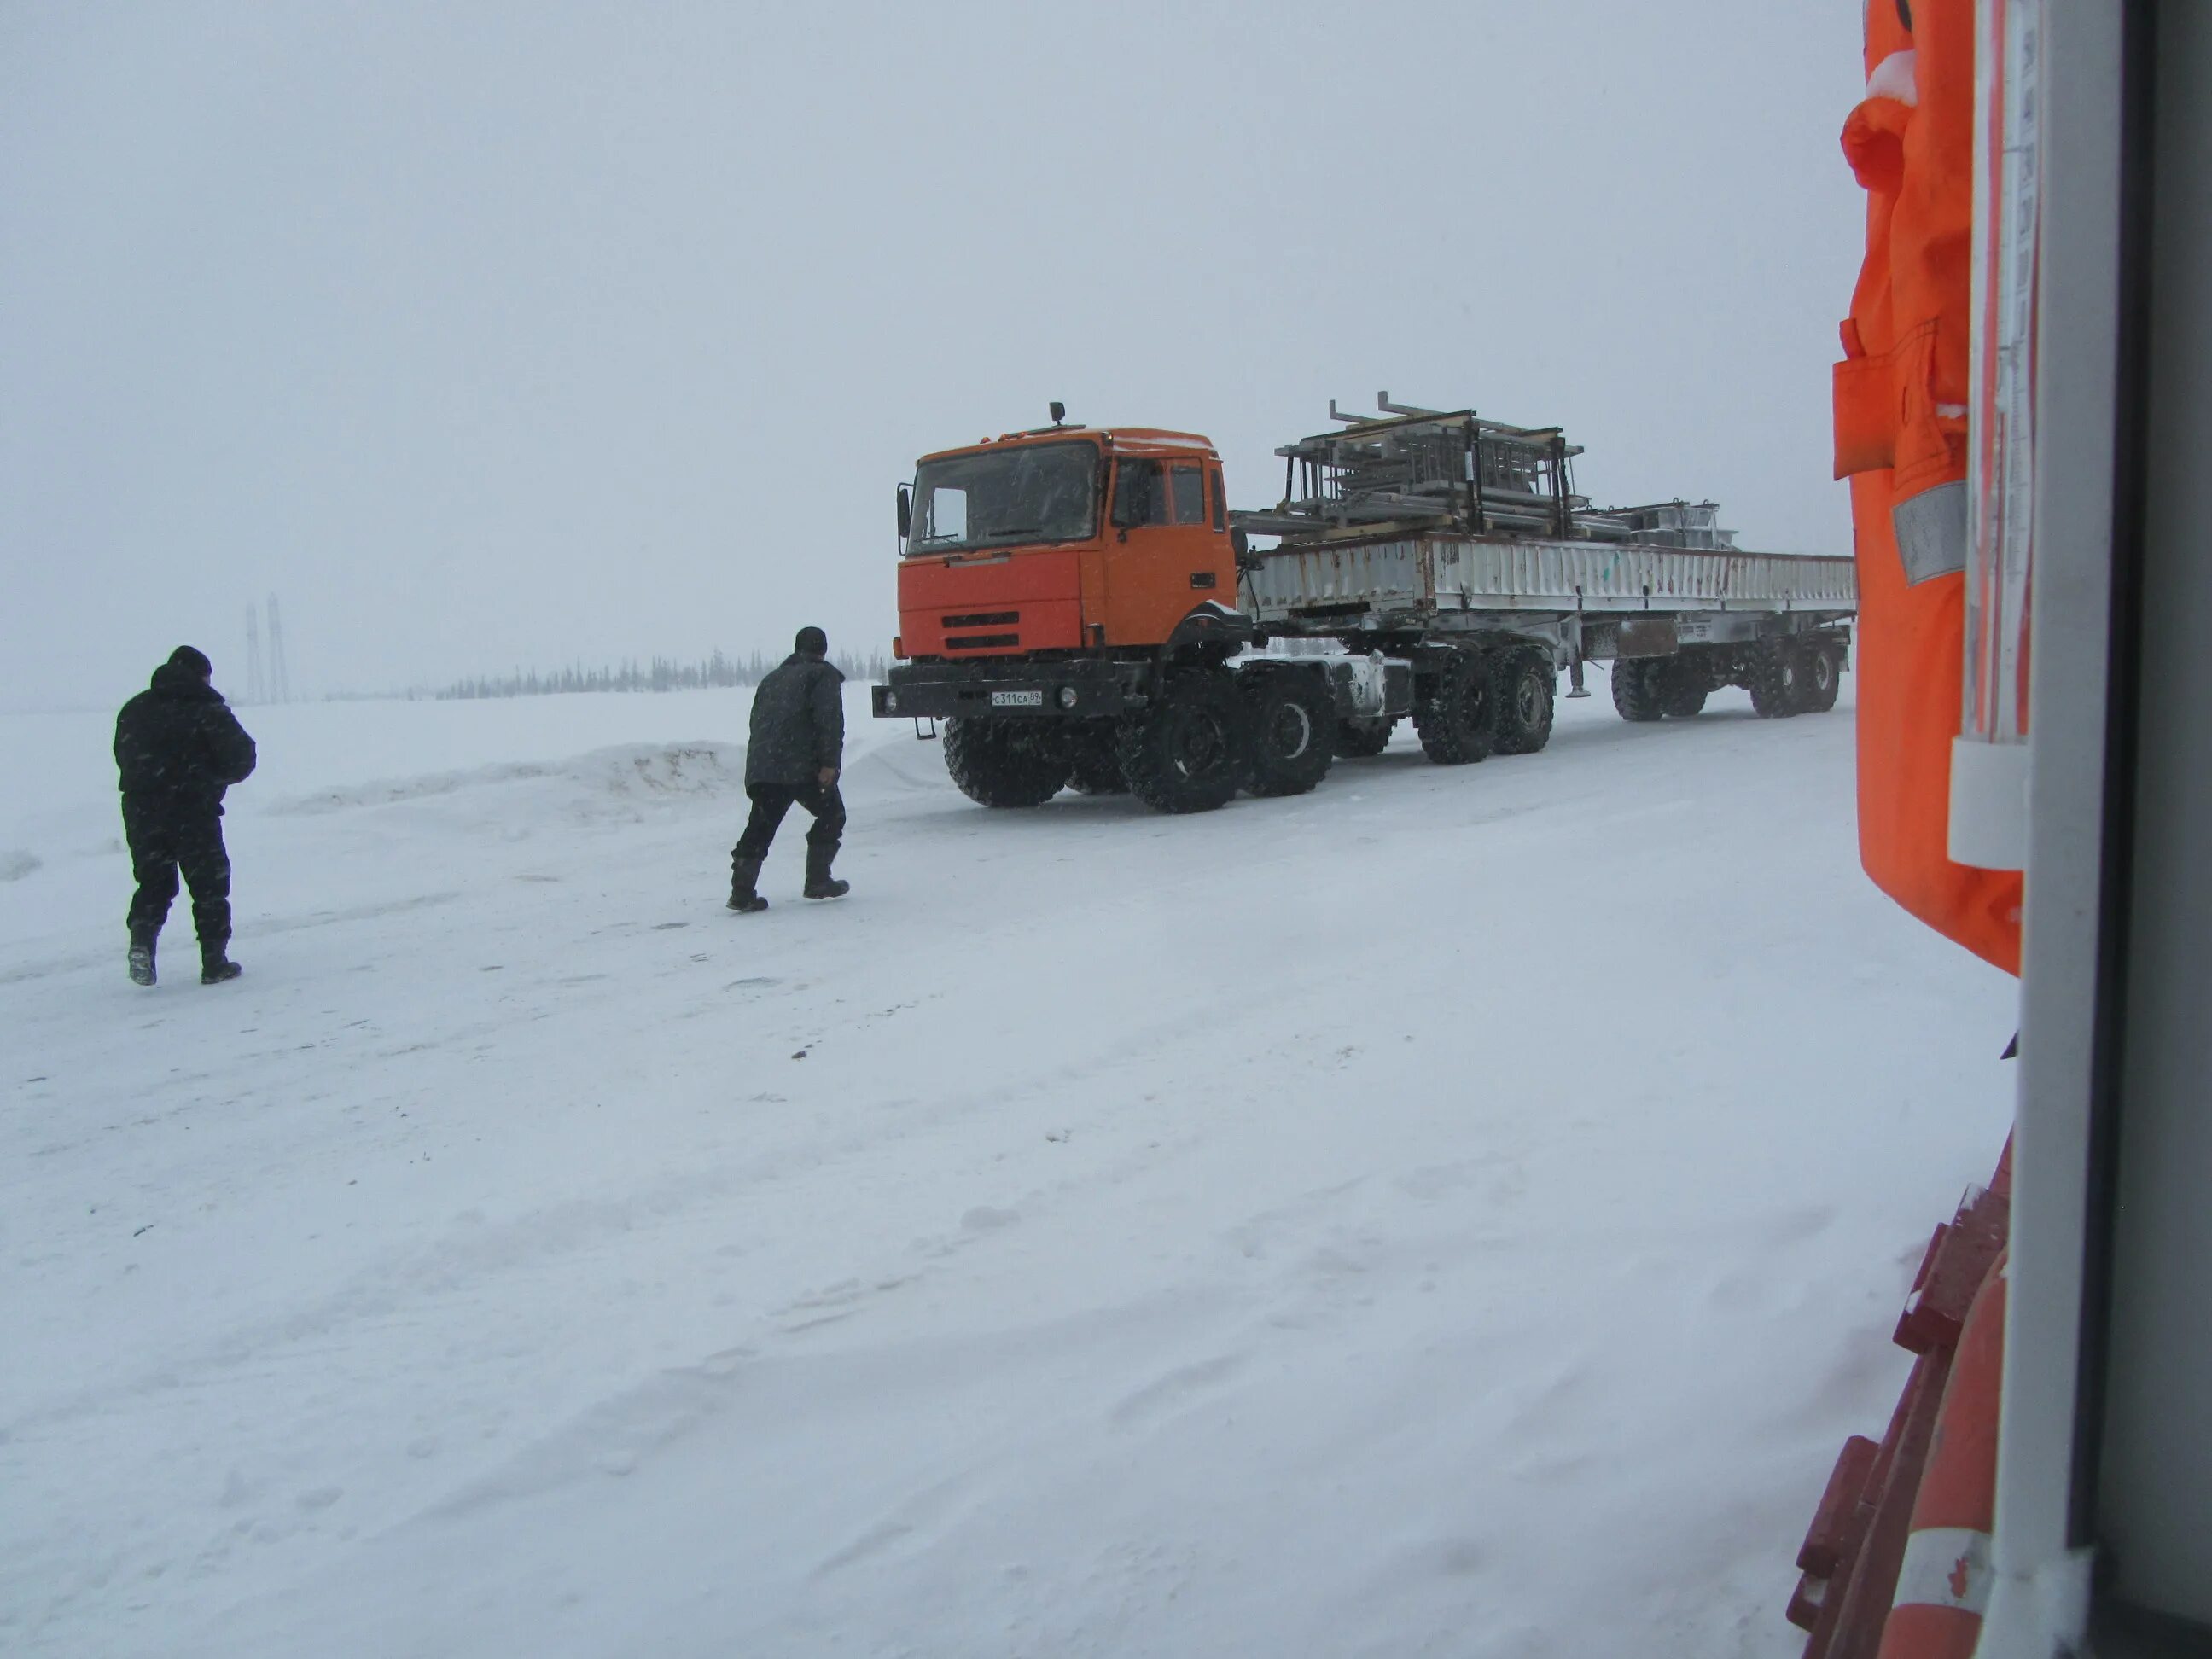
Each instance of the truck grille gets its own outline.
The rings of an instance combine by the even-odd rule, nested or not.
[[[1018,646],[1020,635],[1015,633],[946,636],[944,643],[948,649],[981,649]]]
[[[948,615],[943,617],[943,625],[947,628],[988,627],[1004,624],[1015,624],[1020,621],[1020,612],[1013,611],[998,612]]]

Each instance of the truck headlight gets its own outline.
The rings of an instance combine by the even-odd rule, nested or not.
[[[898,700],[895,690],[886,690],[884,695],[884,705],[886,712],[896,712],[898,706]]]
[[[1057,700],[1060,708],[1066,710],[1072,710],[1079,700],[1076,688],[1070,686],[1062,686],[1057,691]]]

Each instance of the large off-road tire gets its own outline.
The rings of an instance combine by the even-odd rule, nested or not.
[[[1395,723],[1392,719],[1346,719],[1337,720],[1334,740],[1337,756],[1364,757],[1381,754],[1388,748]]]
[[[1480,762],[1491,753],[1495,738],[1496,710],[1490,664],[1474,652],[1455,651],[1437,670],[1415,702],[1413,716],[1424,752],[1437,764],[1459,764]]]
[[[1068,777],[1069,762],[1065,733],[1042,722],[955,717],[945,720],[942,740],[947,770],[957,787],[974,802],[993,808],[1024,808],[1040,805],[1057,793]]]
[[[1334,698],[1327,683],[1312,672],[1280,670],[1259,673],[1245,688],[1249,757],[1247,786],[1255,796],[1280,797],[1307,793],[1326,776],[1334,758],[1333,730],[1335,722]]]
[[[1774,719],[1792,717],[1802,711],[1802,658],[1796,643],[1784,640],[1763,641],[1753,653],[1748,686],[1754,711],[1759,718]]]
[[[1116,727],[1111,721],[1083,722],[1070,746],[1071,765],[1066,786],[1079,793],[1090,796],[1107,796],[1127,793],[1128,785],[1121,771],[1116,744]]]
[[[1650,670],[1664,715],[1672,718],[1692,718],[1701,713],[1713,686],[1705,663],[1680,655],[1656,660]]]
[[[1806,649],[1800,665],[1801,687],[1805,713],[1825,713],[1833,709],[1839,693],[1843,653],[1838,641],[1823,639],[1812,641]]]
[[[1215,810],[1233,799],[1249,769],[1249,741],[1244,706],[1231,675],[1219,668],[1182,671],[1168,679],[1161,695],[1143,709],[1123,719],[1116,738],[1121,771],[1136,798],[1156,811],[1176,814]]]
[[[1530,647],[1500,653],[1492,672],[1492,696],[1497,708],[1494,752],[1500,755],[1528,754],[1540,750],[1549,740],[1554,719],[1556,674],[1549,651]]]
[[[1638,723],[1658,721],[1666,711],[1663,694],[1662,659],[1616,659],[1610,666],[1609,678],[1613,699],[1618,714],[1626,720]]]

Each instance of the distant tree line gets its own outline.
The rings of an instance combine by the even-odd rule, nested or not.
[[[519,670],[502,676],[481,676],[457,682],[435,694],[440,699],[484,699],[586,692],[659,692],[752,686],[784,659],[755,651],[741,659],[718,650],[705,659],[685,663],[658,656],[641,665],[632,659],[615,666],[586,667],[580,664],[553,671]],[[878,684],[885,678],[886,659],[879,650],[864,658],[834,653],[832,659],[849,680]]]

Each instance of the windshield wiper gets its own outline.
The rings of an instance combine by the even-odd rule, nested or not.
[[[1043,527],[1040,525],[1009,527],[993,533],[985,538],[987,542],[996,542],[1035,533]]]

